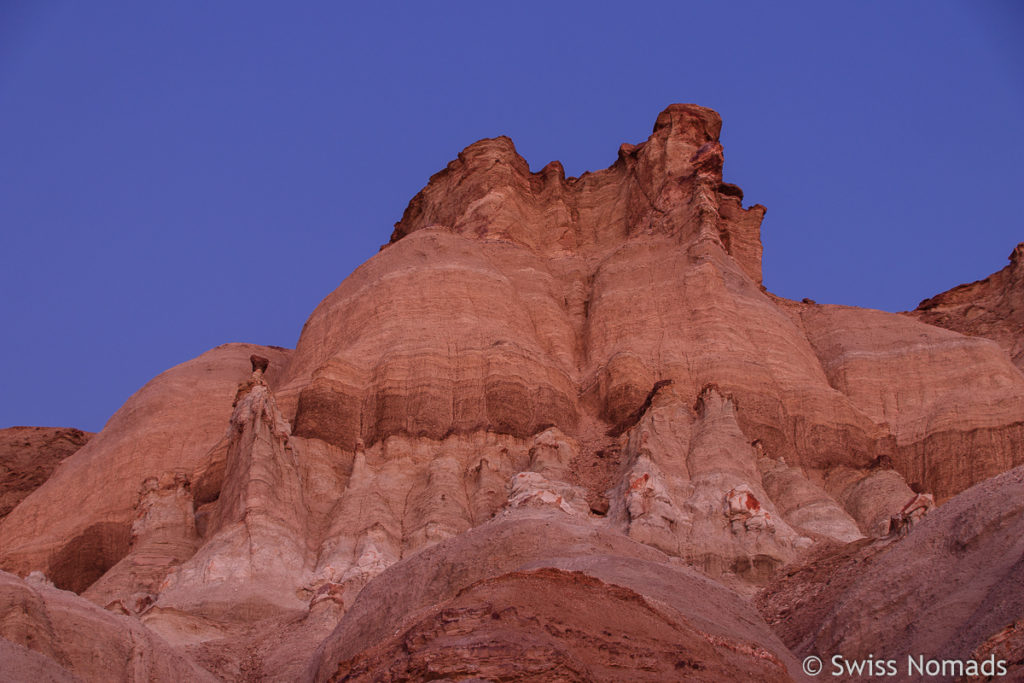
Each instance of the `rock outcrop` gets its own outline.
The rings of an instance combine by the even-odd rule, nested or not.
[[[943,515],[980,483],[1024,463],[1024,376],[1011,357],[1019,347],[1016,264],[929,311],[985,306],[985,331],[937,328],[937,318],[781,300],[761,283],[760,206],[742,207],[743,191],[724,181],[719,115],[695,105],[673,105],[660,114],[647,142],[623,146],[610,168],[568,179],[556,161],[534,174],[506,137],[470,145],[413,199],[385,247],[324,299],[307,320],[295,350],[230,343],[163,373],[134,395],[101,431],[0,522],[0,567],[23,576],[35,571],[148,637],[223,680],[384,680],[484,678],[553,680],[792,679],[802,675],[791,652],[814,647],[875,646],[843,630],[831,593],[860,590],[853,567],[908,553],[944,559],[937,537],[948,532]],[[975,634],[956,647],[1016,651],[1015,626],[958,613],[948,622]],[[1001,524],[1000,509],[979,508],[970,529]],[[50,663],[17,649],[26,669],[57,676]],[[762,589],[762,608],[779,635],[758,617],[748,600]],[[906,620],[921,606],[905,595],[897,611]],[[967,545],[990,532],[967,530]]]
[[[44,484],[0,522],[0,562],[4,569],[22,574],[40,570],[60,588],[81,593],[129,553],[134,522],[144,512],[139,509],[140,491],[147,479],[165,477],[165,473],[190,475],[201,460],[225,433],[231,413],[231,403],[238,381],[247,374],[247,357],[256,350],[283,363],[288,350],[229,343],[160,374],[132,396],[108,422],[105,428],[69,459]]]
[[[27,582],[5,572],[0,572],[0,678],[6,681],[217,681],[214,676],[171,647],[137,621],[111,613],[72,593],[54,588],[49,582],[32,576]]]
[[[928,323],[967,335],[983,337],[993,340],[1009,354],[1018,368],[1024,369],[1024,243],[1019,243],[1009,257],[1010,265],[980,281],[961,285],[923,301],[909,315]]]
[[[93,435],[76,429],[35,427],[11,427],[0,430],[0,521],[33,491],[44,483],[63,460],[84,446]]]
[[[993,653],[1019,667],[1020,636],[1019,624],[1024,617],[1024,467],[1018,467],[959,494],[926,518],[903,540],[890,539],[857,542],[788,569],[757,597],[763,615],[798,657],[815,654],[826,660],[837,653],[850,660],[873,658],[899,660],[901,669],[908,656],[940,660],[983,660]]]
[[[737,595],[648,546],[555,511],[503,516],[415,555],[398,564],[366,586],[335,630],[325,639],[309,672],[315,680],[396,680],[477,679],[598,681],[633,680],[788,680],[799,675],[799,665]]]
[[[306,604],[297,593],[295,582],[309,571],[306,509],[297,452],[289,445],[290,427],[281,415],[262,372],[267,369],[267,358],[251,356],[253,372],[249,380],[238,387],[230,423],[221,488],[204,530],[202,548],[169,575],[160,588],[160,595],[150,619],[167,610],[223,620],[226,616],[251,618],[289,610],[304,610]]]

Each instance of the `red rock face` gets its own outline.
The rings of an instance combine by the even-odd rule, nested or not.
[[[106,680],[215,681],[214,677],[140,624],[122,618],[35,578],[27,582],[5,572],[0,572],[0,672],[6,681],[95,681]]]
[[[352,659],[340,663],[331,680],[428,680],[443,677],[515,678],[543,681],[616,681],[628,670],[632,680],[661,681],[675,679],[715,681],[742,678],[750,680],[777,681],[791,680],[785,665],[776,655],[756,645],[702,632],[667,610],[663,611],[633,591],[607,584],[584,573],[541,569],[514,573],[475,584],[455,598],[434,607],[404,631]],[[610,613],[617,615],[613,631],[603,617]]]
[[[5,569],[25,574],[35,570],[44,571],[59,587],[81,592],[119,561],[129,552],[133,524],[142,512],[140,493],[147,479],[189,474],[225,432],[231,413],[231,400],[238,384],[249,372],[248,356],[256,349],[282,363],[288,351],[250,345],[224,345],[161,374],[137,392],[108,422],[105,428],[54,473],[44,485],[0,522],[0,561]]]
[[[983,282],[952,290],[910,315],[795,302],[769,295],[761,284],[760,206],[742,207],[742,190],[723,181],[719,115],[695,105],[673,105],[660,114],[648,141],[623,147],[610,168],[568,179],[556,161],[534,174],[506,137],[470,145],[412,200],[387,245],[323,300],[307,320],[295,351],[238,344],[219,347],[158,377],[132,397],[102,431],[0,522],[0,567],[22,575],[42,571],[73,604],[103,606],[224,680],[396,680],[469,677],[546,680],[784,680],[801,675],[790,648],[831,614],[828,590],[853,589],[854,571],[818,580],[844,563],[871,558],[882,545],[942,558],[932,545],[913,545],[935,514],[929,508],[1024,462],[1024,376],[1014,361],[1020,346],[1017,263]],[[963,647],[1013,648],[1013,637],[996,638],[1007,624],[985,621]],[[767,586],[777,586],[765,613],[783,638],[774,634],[745,601]],[[969,546],[1001,512],[986,507],[960,535]],[[784,616],[808,591],[816,597],[793,624]],[[862,643],[834,628],[827,647]],[[39,651],[24,657],[26,667],[47,668]]]
[[[1019,368],[1024,368],[1024,242],[1017,245],[1009,257],[1010,265],[980,281],[962,285],[923,301],[910,315],[922,321],[967,335],[985,337],[994,340],[1008,353]]]
[[[11,427],[0,431],[0,520],[33,491],[44,483],[60,463],[87,443],[92,434],[75,429],[32,427]]]
[[[314,674],[316,680],[417,680],[478,677],[483,679],[612,681],[619,680],[788,680],[798,675],[798,665],[737,595],[691,570],[665,561],[667,556],[645,545],[567,517],[555,518],[537,512],[494,521],[411,556],[366,586],[332,634],[325,638]]]

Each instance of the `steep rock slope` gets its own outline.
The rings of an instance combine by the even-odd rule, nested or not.
[[[1024,423],[1021,418],[1020,372],[996,343],[909,321],[906,317],[872,310],[791,302],[785,304],[797,317],[822,366],[830,385],[843,393],[859,412],[885,428],[886,434],[880,454],[890,456],[894,466],[910,484],[934,493],[940,502],[971,485],[1020,464],[1024,448]]]
[[[86,444],[93,434],[70,428],[11,427],[0,430],[0,521],[33,491],[44,483],[61,462]]]
[[[1018,666],[1012,643],[1021,641],[1017,626],[1024,617],[1024,467],[1018,467],[964,491],[924,519],[905,539],[856,543],[789,569],[759,595],[758,602],[764,616],[798,657],[815,653],[826,659],[837,653],[850,660],[876,658],[904,661],[907,656],[960,660],[997,651]]]
[[[928,323],[968,335],[986,337],[995,341],[1009,354],[1018,368],[1024,369],[1024,242],[1017,245],[1009,257],[1010,265],[982,280],[961,285],[923,301],[909,315]]]
[[[0,572],[0,679],[7,681],[140,681],[144,680],[212,682],[216,679],[136,621],[112,614],[70,592],[59,590],[34,576],[27,582],[5,572]]]

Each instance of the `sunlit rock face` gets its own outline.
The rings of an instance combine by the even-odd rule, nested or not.
[[[673,105],[660,114],[648,141],[623,145],[610,168],[568,179],[556,161],[534,174],[506,137],[470,145],[414,197],[384,248],[330,293],[311,314],[294,349],[227,344],[160,375],[134,395],[101,431],[0,522],[0,567],[23,576],[37,571],[74,604],[105,608],[170,647],[185,662],[228,680],[375,680],[464,676],[603,681],[626,669],[632,677],[783,680],[800,676],[797,660],[748,602],[791,568],[840,549],[908,544],[932,513],[914,501],[943,501],[1024,461],[1024,376],[1014,363],[1020,343],[1017,265],[906,315],[773,297],[761,283],[760,205],[744,208],[742,190],[724,181],[719,115],[697,105]],[[628,644],[601,621],[631,630]],[[995,634],[979,627],[978,648]]]

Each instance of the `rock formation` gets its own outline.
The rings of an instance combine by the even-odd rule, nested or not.
[[[996,649],[1004,649],[1003,658],[1019,668],[1020,637],[1019,622],[1024,613],[1024,467],[1019,467],[965,491],[928,516],[903,540],[890,539],[857,542],[788,569],[757,597],[763,614],[797,656],[843,654],[847,659],[894,658],[902,662],[907,656],[968,661],[977,652],[979,661]]]
[[[75,429],[32,427],[12,427],[0,430],[0,520],[33,491],[45,482],[61,462],[87,443],[92,434]]]
[[[967,335],[985,337],[996,341],[1010,356],[1019,368],[1024,368],[1024,243],[1019,243],[1009,257],[1010,265],[982,280],[959,286],[921,302],[911,315],[922,321]]]
[[[924,538],[946,533],[942,514],[1024,461],[1024,376],[1011,357],[1019,347],[1017,258],[1008,270],[927,310],[986,324],[971,331],[921,313],[898,314],[780,299],[761,283],[760,206],[742,207],[743,191],[724,181],[718,114],[694,105],[673,105],[660,114],[646,143],[622,146],[609,169],[568,179],[556,161],[534,174],[506,137],[480,141],[465,149],[412,200],[387,245],[324,299],[308,318],[295,350],[230,343],[159,375],[128,401],[102,431],[0,522],[0,567],[21,576],[40,571],[62,600],[83,611],[101,608],[154,652],[172,649],[177,666],[198,667],[224,680],[623,680],[797,679],[810,631],[833,623],[813,648],[862,647],[843,630],[830,591],[859,590],[850,567],[882,553],[940,557]],[[973,629],[958,651],[1015,651],[1017,603],[987,622],[959,612],[949,623]],[[29,671],[94,674],[52,649],[19,640],[1,619],[0,632]],[[961,538],[983,544],[1001,508],[981,507]],[[792,620],[793,604],[809,590],[816,599]],[[911,622],[920,604],[907,598],[898,614]],[[760,607],[776,632],[758,616],[751,600],[761,590]],[[51,638],[58,646],[75,635],[64,629]]]
[[[506,677],[515,680],[738,680],[786,680],[798,675],[798,664],[739,596],[646,545],[561,513],[509,513],[403,560],[365,588],[331,635],[324,640],[309,674],[317,680],[411,680]]]
[[[112,614],[69,592],[57,589],[44,579],[31,576],[25,582],[5,572],[0,572],[0,677],[9,681],[98,681],[103,680],[216,681],[215,677],[192,662],[135,620]]]

